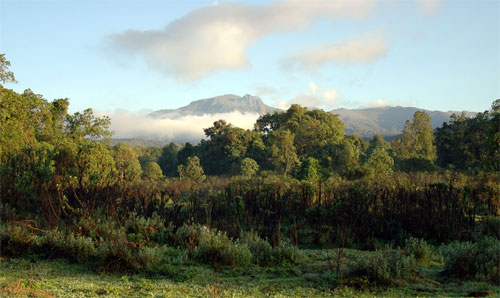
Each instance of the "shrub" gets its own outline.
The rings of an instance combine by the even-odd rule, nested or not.
[[[244,243],[234,242],[225,234],[220,231],[211,230],[203,226],[200,232],[200,236],[198,245],[193,252],[193,258],[198,261],[210,265],[215,268],[222,266],[232,266],[230,267],[244,266],[250,264],[252,260],[252,255],[248,248]]]
[[[53,230],[47,232],[44,236],[40,237],[37,251],[38,252],[50,258],[63,258],[75,262],[85,262],[95,258],[97,255],[96,247],[94,241],[89,237],[71,234],[66,235],[57,230]]]
[[[32,249],[33,243],[36,242],[36,236],[30,232],[26,229],[20,226],[12,226],[4,224],[0,224],[0,249],[1,255],[18,256],[24,255],[30,253]]]
[[[286,241],[282,241],[279,246],[272,249],[272,263],[278,265],[286,263],[293,264],[297,264],[303,261],[305,257],[302,252],[297,246],[293,245]]]
[[[245,233],[242,233],[240,240],[241,243],[247,245],[248,249],[249,249],[253,256],[253,263],[258,264],[263,266],[270,265],[272,261],[272,254],[273,250],[269,242],[261,238],[254,232],[249,232]]]
[[[500,280],[500,240],[487,237],[475,243],[469,242],[454,242],[448,245],[442,247],[441,252],[445,260],[445,270],[443,274],[461,279],[471,279],[484,280],[496,283]]]
[[[349,280],[364,279],[376,285],[392,285],[396,280],[411,277],[416,273],[415,260],[413,256],[406,256],[398,251],[382,251],[360,257],[350,262],[347,267],[348,269],[344,277]]]
[[[415,238],[411,237],[411,238],[407,239],[405,244],[404,251],[406,255],[413,255],[418,263],[423,264],[427,264],[435,257],[434,251],[432,246],[427,243],[424,239]]]
[[[157,213],[153,213],[151,217],[146,218],[142,216],[137,216],[137,212],[131,212],[125,223],[125,229],[127,232],[127,236],[129,241],[142,245],[143,244],[148,244],[153,241],[159,243],[164,243],[167,239],[168,235],[168,231],[164,221]]]

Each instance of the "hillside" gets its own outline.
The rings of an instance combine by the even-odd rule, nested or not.
[[[228,94],[226,95],[218,96],[210,98],[197,100],[192,102],[188,105],[177,109],[168,109],[160,110],[150,113],[149,116],[162,119],[166,118],[173,119],[177,119],[183,116],[194,115],[200,116],[206,114],[212,114],[227,113],[237,111],[242,113],[265,114],[280,110],[264,104],[260,97],[248,95],[240,96],[232,94]]]

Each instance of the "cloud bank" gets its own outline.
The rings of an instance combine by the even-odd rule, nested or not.
[[[342,95],[338,93],[336,89],[332,88],[327,88],[319,86],[313,82],[308,83],[309,91],[307,92],[299,93],[296,97],[292,99],[287,101],[283,100],[278,100],[276,103],[277,107],[284,110],[288,109],[292,104],[299,104],[299,105],[311,108],[322,108],[326,110],[333,108],[334,106],[342,103],[346,103]]]
[[[218,69],[236,70],[251,66],[246,56],[246,52],[249,46],[264,36],[278,32],[299,30],[305,27],[318,17],[337,19],[344,17],[361,18],[372,12],[376,5],[376,0],[353,1],[335,0],[316,0],[312,1],[294,0],[282,0],[263,5],[254,5],[226,2],[194,10],[182,17],[169,23],[165,28],[158,30],[127,30],[120,33],[109,35],[108,39],[114,47],[142,56],[150,67],[159,71],[173,74],[185,79],[199,79]],[[360,54],[351,57],[341,48],[339,53],[329,54],[319,60],[334,58],[351,60],[360,59],[368,59],[372,54]],[[357,46],[366,46],[362,44],[346,44],[351,48]],[[313,59],[312,63],[322,63]]]
[[[286,69],[297,65],[301,69],[308,71],[313,71],[317,68],[331,62],[343,65],[350,65],[358,63],[367,63],[372,62],[386,55],[388,49],[380,34],[370,34],[358,38],[317,46],[306,51],[301,52],[283,59],[282,64]]]
[[[213,126],[213,122],[223,119],[237,127],[247,129],[251,129],[259,116],[258,114],[243,114],[237,111],[229,113],[211,114],[207,114],[200,116],[185,116],[178,119],[159,119],[148,117],[146,113],[134,113],[124,110],[116,110],[112,112],[98,111],[97,115],[108,115],[111,119],[111,125],[110,129],[114,131],[113,138],[135,138],[152,139],[179,142],[197,142],[205,137],[203,129]]]

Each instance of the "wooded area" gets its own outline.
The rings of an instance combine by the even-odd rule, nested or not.
[[[220,120],[204,130],[206,137],[198,144],[168,145],[164,147],[132,147],[123,143],[111,147],[110,118],[96,117],[90,109],[72,114],[68,114],[69,98],[49,101],[29,89],[20,94],[0,85],[0,228],[1,254],[12,256],[36,254],[48,258],[65,258],[77,262],[91,262],[105,271],[152,269],[158,261],[161,247],[177,247],[185,251],[188,258],[216,267],[256,264],[264,266],[301,261],[299,248],[351,248],[375,250],[387,245],[403,248],[409,240],[418,238],[436,244],[445,244],[454,241],[480,241],[486,237],[493,243],[486,267],[477,269],[477,274],[466,269],[465,278],[483,278],[495,283],[500,276],[498,240],[500,224],[500,175],[500,100],[493,101],[491,109],[471,118],[454,114],[449,122],[433,131],[426,112],[417,112],[406,123],[401,137],[389,143],[376,134],[370,141],[344,133],[344,126],[337,116],[319,109],[311,110],[294,104],[285,112],[262,115],[251,130],[245,130]],[[1,55],[1,79],[3,83],[15,80],[5,56]]]

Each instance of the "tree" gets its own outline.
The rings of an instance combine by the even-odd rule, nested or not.
[[[0,80],[3,84],[11,82],[11,83],[15,83],[16,81],[15,77],[13,72],[8,70],[9,66],[11,66],[11,65],[10,61],[6,60],[5,55],[6,54],[0,54]]]
[[[145,178],[151,180],[160,180],[163,176],[162,171],[159,165],[155,162],[148,162],[144,167],[143,173],[144,177]]]
[[[249,157],[245,158],[241,161],[240,172],[240,174],[243,176],[249,177],[254,176],[257,171],[259,170],[259,166],[256,161],[251,158],[247,158]]]
[[[299,170],[297,174],[297,178],[301,180],[316,181],[320,178],[320,166],[318,160],[312,157],[308,157],[307,159],[302,162]]]
[[[432,121],[425,111],[416,111],[413,116],[413,122],[407,120],[403,130],[401,139],[396,139],[394,146],[397,156],[402,159],[423,159],[432,162],[436,159],[436,148],[434,144],[434,138],[433,129],[430,123]]]
[[[161,153],[157,160],[159,165],[162,170],[164,175],[170,177],[175,177],[177,174],[177,167],[179,163],[179,147],[172,142],[161,149]]]
[[[199,158],[196,156],[192,157],[188,157],[187,160],[187,164],[185,165],[179,165],[178,167],[179,177],[182,179],[187,179],[197,183],[204,181],[206,177],[204,174],[203,168],[201,167]]]
[[[379,147],[374,149],[367,161],[366,165],[369,171],[376,175],[381,174],[387,174],[392,173],[394,164],[394,160],[383,147]]]
[[[104,144],[96,142],[85,142],[80,145],[78,149],[77,160],[77,174],[74,178],[78,180],[79,187],[85,189],[98,187],[99,188],[113,185],[116,181],[116,172],[115,161],[107,148]]]
[[[124,143],[119,143],[113,147],[112,151],[112,155],[115,161],[119,180],[125,182],[130,182],[135,181],[140,179],[142,174],[142,170],[136,153],[128,144]]]
[[[289,174],[299,163],[299,161],[294,144],[294,135],[288,130],[276,130],[271,132],[270,138],[271,146],[271,162],[274,166],[277,171],[285,175]]]
[[[500,160],[500,99],[493,102],[491,110],[476,114],[475,117],[470,118],[463,114],[458,116],[454,114],[450,117],[449,123],[443,123],[443,126],[436,129],[436,143],[438,159],[438,164],[443,167],[451,167],[462,170],[471,169],[477,170],[498,171],[498,160]]]

